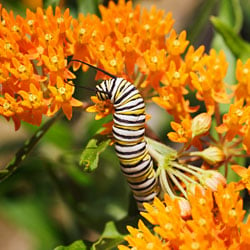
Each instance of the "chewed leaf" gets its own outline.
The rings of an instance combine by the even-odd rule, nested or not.
[[[70,245],[68,246],[59,246],[54,249],[55,250],[86,250],[87,248],[85,244],[84,245],[83,241],[79,240],[77,241],[76,241]]]
[[[82,168],[83,171],[87,171],[89,172],[93,171],[97,168],[99,160],[99,155],[106,149],[110,142],[110,140],[103,136],[96,136],[90,140],[81,155],[79,164]]]

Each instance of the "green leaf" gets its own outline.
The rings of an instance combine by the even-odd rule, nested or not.
[[[79,164],[83,167],[83,171],[87,171],[89,172],[93,171],[97,168],[99,160],[99,156],[108,146],[110,142],[110,140],[103,136],[97,135],[89,141],[86,147],[82,153],[81,155]]]
[[[85,244],[84,244],[82,240],[77,240],[79,241],[76,241],[70,245],[68,246],[59,246],[54,249],[55,250],[86,250],[87,248]]]
[[[239,0],[222,0],[220,5],[220,9],[218,17],[219,17],[221,21],[230,26],[234,28],[232,29],[237,33],[239,33],[241,29],[243,21],[243,15],[241,7],[240,2]]]
[[[229,26],[223,22],[218,18],[214,17],[211,17],[211,21],[213,25],[216,30],[223,38],[226,44],[230,49],[235,56],[243,61],[244,61],[250,57],[250,44],[245,41],[239,36],[236,33],[233,28]]]
[[[91,250],[107,250],[116,248],[118,244],[122,243],[124,240],[124,235],[120,234],[117,229],[115,224],[113,221],[109,221],[111,222],[106,223],[104,230],[101,236],[97,242],[92,245]]]

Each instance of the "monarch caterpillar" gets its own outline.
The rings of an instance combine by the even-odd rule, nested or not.
[[[147,143],[144,138],[145,130],[145,104],[143,99],[139,92],[133,84],[122,78],[118,78],[94,66],[76,59],[74,61],[80,62],[98,70],[112,77],[111,79],[105,80],[96,86],[96,95],[99,100],[110,100],[114,107],[115,111],[113,118],[114,123],[112,131],[115,142],[115,150],[120,162],[122,172],[126,178],[135,198],[139,210],[144,210],[143,206],[143,202],[151,203],[156,195],[157,196],[159,192],[159,186],[155,171],[153,167],[153,161],[147,149]]]

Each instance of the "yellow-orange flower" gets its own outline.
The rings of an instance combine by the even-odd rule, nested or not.
[[[244,103],[243,99],[242,99],[230,105],[229,112],[223,116],[223,123],[215,129],[220,133],[225,133],[226,131],[226,136],[228,140],[232,140],[236,135],[244,135],[245,128],[245,124],[244,123],[246,115],[249,114],[248,109],[242,105],[244,105]]]
[[[169,132],[168,135],[169,139],[174,142],[185,143],[189,141],[192,138],[191,123],[190,119],[183,119],[185,120],[181,121],[181,124],[175,122],[171,122],[171,126],[175,132]]]
[[[249,103],[250,87],[250,59],[247,60],[245,64],[244,65],[240,59],[238,61],[237,59],[236,72],[236,79],[238,80],[238,84],[236,86],[235,90],[235,94],[236,100],[242,99],[242,98],[247,100],[248,104]]]
[[[231,167],[233,170],[234,171],[241,177],[241,179],[240,181],[236,183],[236,187],[240,190],[244,189],[245,187],[250,193],[250,166],[247,168],[243,167],[239,165],[232,165]]]
[[[57,82],[56,87],[54,86],[49,86],[48,89],[50,90],[51,94],[51,105],[49,110],[47,114],[50,116],[54,115],[61,107],[63,111],[68,119],[71,119],[72,115],[72,107],[78,107],[82,106],[82,102],[79,101],[72,97],[73,91],[74,93],[74,88],[73,86],[66,83],[59,77],[57,77]]]
[[[187,46],[189,43],[190,42],[186,40],[186,31],[182,31],[179,36],[177,34],[175,30],[172,30],[170,34],[169,38],[167,38],[166,43],[167,50],[170,55],[176,56],[182,54],[185,50]]]
[[[7,93],[5,93],[4,97],[0,97],[0,114],[2,115],[7,119],[12,118],[14,122],[15,126],[15,130],[18,130],[20,126],[20,120],[19,115],[23,112],[23,108],[20,105],[20,100],[18,101]]]
[[[21,90],[17,93],[24,99],[20,102],[25,111],[22,116],[25,121],[39,126],[41,123],[43,114],[46,114],[48,107],[46,102],[43,97],[43,92],[37,88],[33,83],[32,85],[31,83],[29,92],[28,92]]]

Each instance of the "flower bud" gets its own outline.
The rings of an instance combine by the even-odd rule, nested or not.
[[[211,123],[211,116],[209,114],[205,113],[202,113],[198,115],[192,120],[191,131],[192,129],[192,138],[193,138],[197,136],[201,135],[205,133],[210,129]]]
[[[181,216],[182,218],[186,218],[190,216],[191,214],[191,207],[189,201],[184,198],[180,197],[176,197],[177,201],[178,199],[178,203],[180,210]]]
[[[195,156],[199,156],[210,165],[214,165],[224,160],[224,155],[223,151],[219,148],[214,146],[211,146],[202,151],[192,152],[191,151],[190,155]]]
[[[226,180],[224,176],[220,173],[218,171],[212,170],[207,170],[203,172],[203,176],[201,182],[207,187],[213,191],[216,191],[219,184],[225,185],[226,184]]]

